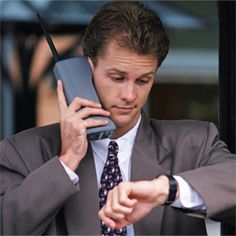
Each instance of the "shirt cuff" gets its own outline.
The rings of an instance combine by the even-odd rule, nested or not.
[[[60,160],[59,160],[64,168],[69,177],[75,186],[76,185],[77,185],[79,181],[79,179],[78,175],[74,172],[68,167]]]
[[[199,193],[182,178],[183,177],[178,176],[174,176],[174,177],[178,183],[179,187],[179,198],[171,204],[171,206],[195,211],[196,212],[202,212],[206,211],[206,207],[205,203]]]

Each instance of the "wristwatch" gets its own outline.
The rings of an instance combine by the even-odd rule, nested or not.
[[[176,199],[177,187],[177,182],[175,178],[171,175],[166,175],[166,176],[169,180],[169,192],[167,201],[163,204],[166,205],[164,206],[172,204],[175,200]]]

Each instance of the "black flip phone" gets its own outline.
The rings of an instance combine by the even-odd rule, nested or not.
[[[100,103],[100,102],[93,85],[91,69],[87,57],[83,56],[71,58],[60,60],[58,54],[49,34],[48,33],[42,19],[38,13],[37,16],[46,37],[48,43],[53,55],[56,62],[54,66],[53,71],[54,75],[57,80],[62,80],[65,96],[68,104],[70,104],[75,97],[77,96]],[[87,130],[88,140],[97,140],[111,137],[111,136],[115,129],[115,125],[112,120],[107,117],[103,116],[94,116],[91,118],[98,119],[103,119],[108,120],[108,124],[105,126],[101,126],[89,128]]]

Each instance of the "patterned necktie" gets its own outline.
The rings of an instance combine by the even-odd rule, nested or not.
[[[101,209],[105,204],[108,192],[110,190],[120,183],[122,180],[121,172],[118,163],[118,159],[117,155],[118,151],[118,146],[116,142],[112,140],[109,144],[108,149],[108,155],[107,160],[105,164],[101,178],[99,194],[99,200],[100,198],[99,204]],[[101,231],[102,235],[110,236],[121,235],[127,235],[127,228],[125,227],[121,229],[113,229],[109,227],[107,227],[102,221],[101,224]]]

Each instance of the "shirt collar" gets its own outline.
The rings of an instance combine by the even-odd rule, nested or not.
[[[134,127],[122,136],[117,139],[113,140],[117,142],[120,149],[121,150],[124,145],[128,145],[132,147],[135,140],[135,139],[139,125],[141,121],[141,114],[139,118],[139,119]],[[111,139],[108,140],[111,141]]]

